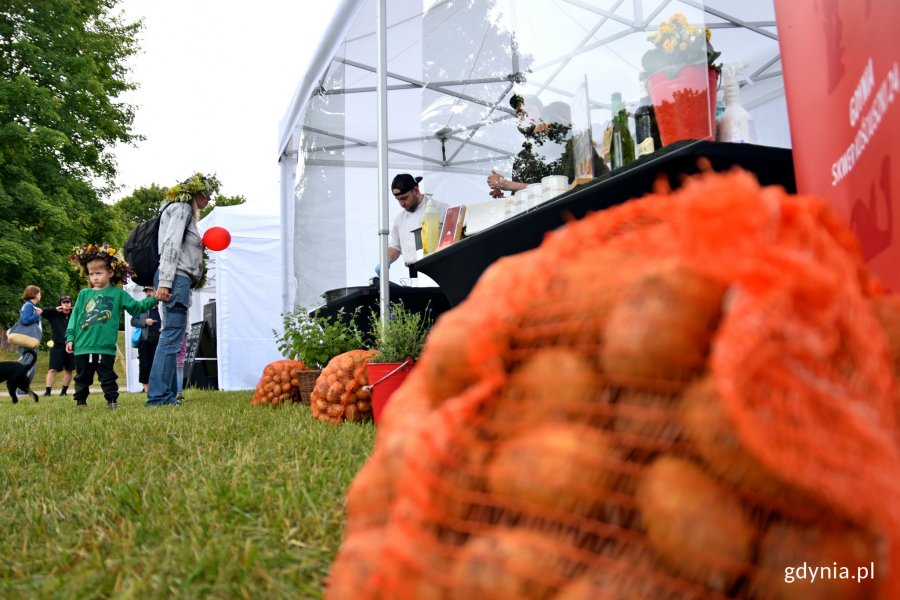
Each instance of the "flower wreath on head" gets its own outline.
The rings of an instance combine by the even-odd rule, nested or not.
[[[117,249],[106,243],[99,244],[95,243],[87,243],[73,248],[73,252],[68,258],[83,270],[87,275],[87,267],[88,263],[94,260],[103,260],[110,266],[113,271],[110,282],[114,285],[124,282],[133,272],[127,262],[119,255]]]
[[[167,197],[171,200],[182,202],[190,202],[194,194],[201,193],[209,197],[218,192],[221,184],[214,174],[210,175],[205,175],[200,172],[197,172],[185,180],[178,183],[167,191]]]

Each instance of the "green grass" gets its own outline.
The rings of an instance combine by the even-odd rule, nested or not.
[[[75,410],[72,398],[46,397],[39,403],[0,400],[0,598],[321,598],[324,578],[342,537],[344,491],[371,451],[375,432],[372,424],[331,426],[315,422],[306,406],[250,407],[251,392],[191,391],[184,406],[151,409],[144,407],[142,394],[122,394],[123,410],[107,411],[101,394],[91,394],[88,410]]]

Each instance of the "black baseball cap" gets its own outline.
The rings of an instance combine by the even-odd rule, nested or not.
[[[72,301],[69,295],[62,295],[59,300],[60,304],[67,302],[71,303]]]
[[[420,176],[415,178],[411,175],[406,173],[401,173],[394,177],[391,187],[393,195],[398,196],[406,193],[418,185],[418,183],[424,178]]]

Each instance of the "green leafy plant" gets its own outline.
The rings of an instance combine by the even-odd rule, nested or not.
[[[372,312],[369,317],[375,346],[381,354],[369,361],[379,363],[402,362],[408,358],[417,360],[422,350],[431,325],[430,310],[420,313],[407,310],[401,302],[391,303],[389,317],[386,324],[382,321],[378,312]]]
[[[292,311],[283,315],[283,335],[273,330],[279,350],[285,357],[303,362],[310,369],[321,369],[335,356],[344,352],[365,348],[363,336],[357,324],[361,309],[348,313],[341,309],[336,318],[325,316],[318,311],[312,312],[302,307],[297,307]]]
[[[718,71],[722,68],[714,63],[721,53],[713,49],[711,42],[711,29],[688,24],[686,17],[681,13],[675,13],[666,21],[661,24],[657,33],[646,38],[654,44],[654,48],[646,52],[641,59],[645,72],[652,74],[665,70],[671,78],[676,76],[683,66],[693,64],[706,64]]]

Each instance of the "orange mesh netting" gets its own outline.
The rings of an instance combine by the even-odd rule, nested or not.
[[[268,404],[280,404],[288,402],[300,402],[300,384],[297,372],[306,369],[304,363],[294,360],[284,359],[269,363],[265,368],[256,387],[251,401],[251,405]]]
[[[311,414],[321,421],[335,423],[345,421],[363,421],[372,419],[371,394],[367,387],[368,381],[366,366],[373,356],[379,353],[375,350],[352,350],[333,357],[319,375],[311,395]]]
[[[900,469],[895,420],[897,389],[891,350],[896,351],[900,304],[883,294],[864,266],[856,238],[823,201],[759,186],[750,174],[736,171],[692,177],[675,193],[662,192],[589,216],[549,235],[538,249],[499,261],[486,272],[463,304],[441,317],[430,334],[421,361],[385,410],[373,454],[348,490],[345,540],[329,574],[327,598],[491,599],[758,598],[900,598]],[[817,581],[800,569],[819,567]]]

